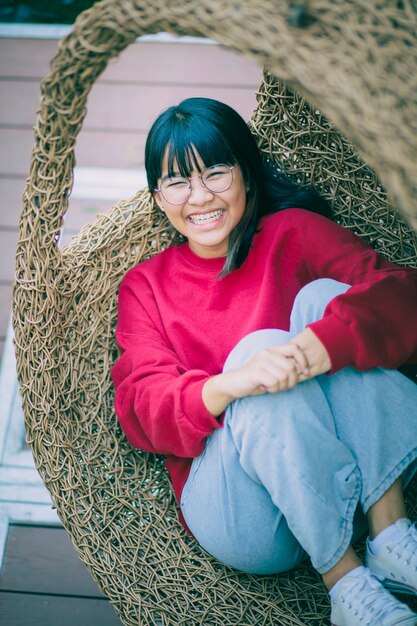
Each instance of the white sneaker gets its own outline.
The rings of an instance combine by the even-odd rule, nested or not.
[[[361,571],[356,574],[355,571],[344,577],[338,582],[331,597],[331,626],[417,626],[417,614],[413,613],[407,606],[396,599],[385,589],[377,578],[367,568],[360,568]]]
[[[393,525],[397,531],[393,538],[389,538],[380,545],[375,553],[372,551],[369,545],[369,540],[367,541],[366,566],[373,571],[387,588],[396,592],[417,595],[417,529],[408,519],[400,519]]]

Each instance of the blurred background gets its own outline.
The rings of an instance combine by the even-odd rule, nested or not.
[[[102,596],[77,556],[52,507],[49,497],[34,467],[31,453],[25,442],[23,419],[16,380],[10,315],[15,251],[18,235],[18,222],[22,206],[21,197],[29,170],[33,131],[40,94],[40,82],[57,50],[59,39],[69,33],[78,13],[93,4],[92,0],[12,1],[0,0],[0,623],[9,626],[88,626],[112,626],[119,623],[112,608]],[[165,108],[187,97],[204,96],[223,100],[238,110],[246,120],[256,106],[256,89],[261,79],[261,68],[253,62],[209,40],[176,38],[163,33],[141,38],[110,63],[91,91],[86,119],[76,145],[75,181],[62,239],[64,244],[86,223],[121,199],[129,197],[145,185],[143,154],[147,132],[154,118]]]
[[[27,0],[23,1],[15,0],[2,0],[0,4],[0,22],[25,23],[60,24],[72,24],[79,13],[94,4],[94,0],[55,0],[48,2],[40,0]]]

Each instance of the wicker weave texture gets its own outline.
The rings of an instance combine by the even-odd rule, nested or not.
[[[354,147],[339,130],[326,119],[319,110],[311,105],[301,96],[293,91],[284,83],[265,71],[257,96],[258,105],[250,123],[259,147],[265,156],[276,168],[301,185],[312,184],[333,206],[336,221],[353,230],[387,258],[403,265],[415,266],[417,257],[417,240],[415,232],[400,217],[390,204],[388,195],[375,172],[359,158]]]
[[[121,203],[81,231],[71,244],[59,250],[56,241],[71,192],[75,142],[83,121],[88,92],[107,62],[140,34],[162,31],[210,36],[268,64],[285,82],[307,94],[313,107],[267,74],[259,92],[259,105],[251,123],[262,150],[282,169],[302,182],[311,181],[335,202],[340,221],[367,237],[387,255],[409,265],[416,263],[415,241],[409,228],[388,207],[386,195],[373,172],[361,161],[343,135],[353,139],[359,151],[377,169],[401,210],[417,215],[415,181],[412,170],[416,155],[414,72],[408,69],[415,59],[416,4],[381,2],[371,12],[364,2],[269,3],[254,0],[236,3],[214,0],[210,2],[106,0],[80,16],[71,35],[64,40],[43,84],[31,167],[20,224],[13,307],[17,363],[27,434],[40,473],[51,494],[56,508],[79,553],[126,626],[143,625],[318,625],[326,623],[328,608],[326,594],[318,576],[307,565],[279,577],[250,576],[234,572],[208,557],[179,526],[171,488],[160,458],[132,450],[121,433],[114,414],[109,370],[117,355],[114,333],[117,288],[127,269],[171,243],[164,216],[155,214],[148,191]],[[396,73],[383,61],[391,49]],[[390,122],[383,103],[390,102]],[[415,517],[415,490],[410,493]],[[324,117],[326,113],[339,130]]]

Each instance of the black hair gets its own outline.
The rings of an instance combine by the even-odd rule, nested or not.
[[[331,217],[331,210],[327,202],[312,189],[298,186],[274,170],[272,166],[264,162],[253,135],[243,118],[231,107],[214,99],[202,98],[189,98],[163,112],[153,124],[147,138],[145,150],[145,166],[149,188],[152,193],[157,187],[162,170],[162,163],[166,149],[168,148],[168,176],[173,174],[175,161],[181,175],[189,177],[194,169],[202,173],[197,159],[198,155],[205,167],[218,163],[239,164],[247,190],[245,214],[230,235],[226,261],[220,276],[224,276],[241,266],[247,256],[260,218],[264,215],[291,207],[304,208]]]

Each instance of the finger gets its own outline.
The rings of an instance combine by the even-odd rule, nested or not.
[[[253,389],[265,393],[265,389],[269,393],[274,393],[279,390],[284,390],[295,386],[299,381],[300,374],[299,367],[294,357],[290,358],[279,352],[265,351],[264,353],[259,354],[257,358],[246,366],[254,385]]]
[[[303,371],[304,371],[300,364],[297,360],[296,357],[290,354],[281,354],[277,353],[274,357],[272,369],[278,377],[282,377],[282,372],[286,372],[288,376],[298,376]]]
[[[261,377],[261,382],[269,386],[273,385],[276,382],[284,382],[289,377],[297,377],[299,373],[299,368],[295,359],[278,353],[279,354],[270,355],[264,360],[260,366],[259,373]]]
[[[277,374],[282,384],[286,384],[289,386],[294,386],[298,380],[300,373],[300,367],[294,356],[289,356],[285,357],[277,371]]]
[[[297,369],[294,364],[289,365],[290,361],[284,357],[283,362],[283,366],[281,367],[274,365],[273,371],[269,370],[263,377],[263,385],[269,393],[276,393],[277,391],[281,391],[292,388],[299,382],[299,375]]]
[[[304,352],[298,345],[289,343],[277,346],[273,346],[271,349],[276,356],[283,355],[289,359],[290,358],[294,359],[297,366],[299,372],[303,372],[305,376],[309,374],[309,366],[308,361]]]
[[[296,386],[297,382],[297,378],[293,381],[287,378],[280,381],[278,381],[272,385],[268,387],[266,391],[271,394],[286,391],[291,389]]]
[[[294,344],[288,344],[292,346],[294,350],[293,355],[300,367],[302,372],[306,374],[306,376],[309,372],[309,365],[308,360],[305,353],[297,344],[293,343]]]
[[[299,369],[296,364],[295,365],[294,369],[291,369],[287,371],[287,377],[285,382],[286,384],[286,388],[289,389],[295,387],[296,385],[299,381]],[[293,357],[290,360],[294,361]]]
[[[300,365],[293,356],[289,356],[291,357],[287,357],[287,361],[290,363],[290,367],[286,370],[288,373],[289,385],[294,386],[300,379],[303,375],[303,371],[305,375],[305,369],[302,369]]]

